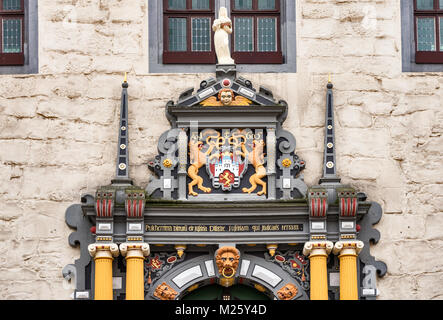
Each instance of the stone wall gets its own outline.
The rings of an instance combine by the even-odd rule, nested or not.
[[[0,299],[69,299],[72,291],[61,276],[61,269],[79,257],[79,249],[69,247],[68,237],[71,232],[64,219],[65,210],[73,203],[79,203],[81,194],[94,192],[97,187],[109,184],[114,175],[121,88],[124,72],[128,72],[130,103],[130,175],[138,186],[146,186],[150,174],[146,165],[148,159],[155,156],[158,137],[170,127],[163,113],[167,100],[177,99],[177,93],[191,86],[195,87],[209,74],[149,74],[147,0],[39,0],[39,75],[0,75],[0,197],[0,251]],[[388,265],[388,274],[378,281],[379,299],[443,299],[443,212],[443,186],[442,152],[443,113],[440,105],[443,97],[441,73],[401,73],[401,30],[399,0],[298,0],[297,5],[297,74],[242,74],[256,85],[263,85],[271,89],[277,97],[286,100],[290,107],[286,127],[297,137],[297,153],[308,163],[304,175],[308,185],[316,184],[321,175],[325,98],[328,73],[332,75],[336,111],[338,172],[343,182],[351,184],[382,205],[385,215],[376,227],[381,233],[381,241],[371,248],[372,255]]]

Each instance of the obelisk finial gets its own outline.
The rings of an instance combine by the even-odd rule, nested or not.
[[[328,78],[326,101],[325,133],[324,153],[323,170],[323,174],[320,180],[320,184],[340,183],[340,178],[336,175],[337,171],[336,166],[335,141],[335,134],[334,115],[333,94],[332,90],[333,86],[330,74],[329,74]]]
[[[117,184],[132,185],[132,181],[129,177],[129,157],[128,146],[129,142],[128,131],[128,95],[127,90],[128,86],[127,77],[127,72],[125,72],[124,82],[122,84],[122,89],[120,115],[119,137],[118,141],[117,154],[117,162],[116,175],[114,180],[112,180],[112,184]]]

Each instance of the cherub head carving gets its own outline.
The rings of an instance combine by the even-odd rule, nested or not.
[[[225,278],[232,278],[235,274],[239,265],[240,253],[238,249],[234,247],[225,246],[218,249],[215,254],[215,259],[219,274]]]
[[[280,289],[277,293],[278,298],[281,300],[290,300],[294,298],[297,295],[298,291],[297,287],[293,284],[292,283],[288,283],[287,285]]]
[[[223,89],[219,92],[218,97],[223,106],[227,106],[231,105],[234,100],[235,100],[234,96],[234,92],[230,89]]]
[[[177,292],[164,282],[161,284],[155,289],[154,296],[162,300],[173,300],[176,298],[177,294]]]

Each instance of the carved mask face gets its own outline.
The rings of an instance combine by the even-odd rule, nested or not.
[[[165,283],[163,283],[157,287],[155,291],[154,296],[162,300],[174,300],[177,294],[177,292],[168,285]]]
[[[296,286],[290,283],[288,284],[277,292],[278,298],[281,300],[289,300],[295,297],[296,296],[298,291]]]

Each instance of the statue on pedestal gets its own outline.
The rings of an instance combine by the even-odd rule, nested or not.
[[[232,22],[228,16],[226,7],[221,7],[219,13],[219,18],[214,21],[213,26],[213,31],[215,32],[214,41],[215,49],[217,56],[218,64],[227,65],[231,65],[235,64],[234,60],[231,57],[229,45],[229,35],[232,34]]]

